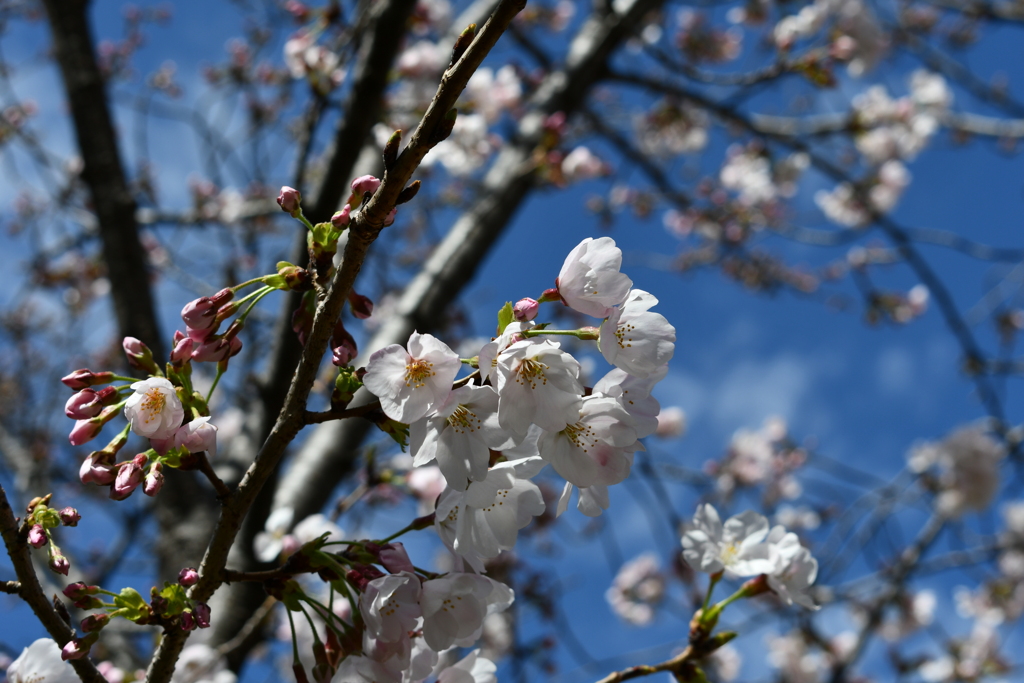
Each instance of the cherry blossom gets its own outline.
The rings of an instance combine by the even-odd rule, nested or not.
[[[693,520],[693,528],[684,533],[682,540],[684,560],[695,569],[709,573],[727,570],[738,576],[752,576],[773,571],[774,567],[770,554],[769,545],[763,542],[769,531],[767,519],[750,510],[728,519],[723,525],[715,508],[709,504],[701,504],[698,508]]]
[[[368,630],[377,639],[393,642],[408,638],[408,632],[414,630],[420,615],[420,586],[419,579],[409,571],[398,574],[385,576],[369,582],[360,597],[360,610]]]
[[[36,640],[29,646],[23,649],[22,653],[7,667],[7,679],[9,683],[76,683],[80,680],[71,665],[61,658],[61,649],[56,642],[48,638],[41,638]]]
[[[431,335],[413,332],[408,343],[408,351],[396,343],[371,354],[363,380],[365,386],[380,399],[383,411],[389,418],[408,424],[422,418],[435,406],[443,403],[451,392],[451,385],[461,366],[460,358],[448,346]]]
[[[642,626],[650,623],[654,617],[654,608],[663,599],[666,588],[666,582],[656,556],[652,553],[645,553],[622,565],[613,581],[612,586],[606,591],[605,596],[612,609],[619,617],[632,624]]]
[[[633,282],[624,274],[619,272],[623,256],[612,238],[602,237],[597,239],[587,238],[574,248],[566,258],[556,282],[559,295],[568,306],[582,313],[598,318],[604,318],[610,315],[614,307],[624,302]]]
[[[541,457],[550,462],[559,475],[575,485],[581,487],[617,484],[628,476],[632,463],[632,453],[642,448],[637,439],[635,422],[618,399],[597,395],[583,398],[576,419],[557,432],[544,432],[538,441]]]
[[[454,645],[465,646],[471,645],[479,637],[486,614],[505,610],[514,601],[514,593],[509,587],[485,576],[465,573],[454,573],[423,583],[421,602],[423,613],[423,635],[429,647],[438,652],[445,650]]]
[[[447,400],[432,414],[410,425],[410,449],[414,459],[414,466],[422,466],[435,458],[449,486],[463,492],[470,481],[481,481],[487,474],[490,449],[500,450],[514,444],[498,424],[498,394],[492,386],[464,386],[451,392]]]
[[[624,370],[634,377],[644,378],[657,371],[671,359],[674,353],[675,329],[662,315],[648,311],[659,302],[656,298],[643,290],[633,289],[620,307],[615,309],[601,325],[599,342],[602,354],[609,363]]]
[[[483,565],[481,560],[496,557],[501,550],[511,550],[516,542],[518,531],[528,525],[534,517],[543,514],[545,510],[543,497],[538,487],[531,480],[546,464],[540,457],[534,457],[499,463],[489,470],[485,479],[470,483],[464,493],[451,488],[441,495],[436,509],[435,527],[445,544],[455,552],[464,557],[473,568],[482,571]]]
[[[633,420],[637,438],[644,438],[656,432],[658,428],[658,416],[661,410],[659,402],[651,394],[652,388],[666,376],[668,369],[666,364],[644,378],[638,378],[618,368],[611,370],[594,385],[593,390],[594,395],[601,395],[617,399]]]
[[[495,664],[489,660],[480,656],[480,649],[475,649],[454,665],[445,669],[438,675],[437,683],[497,683],[496,672],[497,668]]]
[[[131,426],[132,431],[147,438],[164,439],[172,436],[181,424],[184,417],[184,409],[171,382],[164,378],[152,377],[145,380],[133,383],[131,387],[135,392],[127,401],[124,408],[125,416]]]
[[[610,500],[607,486],[596,484],[589,487],[580,488],[577,503],[577,509],[585,515],[591,517],[599,516],[610,507]],[[563,487],[563,491],[557,503],[556,512],[556,517],[560,517],[567,509],[571,500],[572,492],[577,488],[568,480]]]
[[[216,456],[217,446],[216,441],[217,427],[210,423],[210,416],[196,418],[182,426],[174,433],[173,448],[184,447],[188,449],[190,453],[207,452],[211,458]]]
[[[499,396],[498,417],[500,426],[510,432],[518,439],[524,437],[530,425],[535,424],[546,430],[559,431],[577,420],[583,392],[579,379],[580,366],[577,360],[560,349],[558,344],[549,340],[537,341],[528,340],[513,344],[498,357],[497,370],[497,385]]]

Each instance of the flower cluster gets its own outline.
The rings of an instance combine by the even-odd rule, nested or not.
[[[693,520],[692,528],[682,535],[683,558],[694,569],[716,575],[726,572],[737,577],[757,577],[765,579],[760,585],[752,583],[742,598],[770,589],[789,605],[795,603],[810,609],[818,609],[809,591],[817,576],[818,563],[808,549],[801,545],[797,536],[780,525],[770,528],[767,518],[752,511],[747,511],[722,522],[716,509],[709,504],[702,504],[698,508]]]

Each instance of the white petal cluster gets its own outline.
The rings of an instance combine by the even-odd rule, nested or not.
[[[780,525],[769,529],[768,519],[750,510],[730,518],[723,523],[714,507],[707,503],[698,506],[691,529],[682,534],[683,558],[694,569],[712,574],[724,571],[736,576],[745,577],[766,575],[769,587],[787,604],[798,604],[809,609],[819,609],[808,592],[817,575],[818,565],[808,549],[801,545],[797,536]]]
[[[623,302],[632,285],[632,281],[620,271],[622,255],[612,238],[603,237],[598,239],[586,238],[566,258],[556,282],[559,294],[567,305],[577,311],[596,318],[604,318],[611,314],[614,307]]]
[[[965,427],[951,434],[942,442],[924,444],[916,447],[909,455],[908,463],[911,470],[920,473],[934,469],[937,473],[937,483],[940,490],[935,502],[936,509],[944,515],[957,517],[971,510],[979,511],[987,508],[999,490],[1000,480],[999,466],[1005,455],[1005,449],[979,427]]]
[[[126,402],[124,412],[133,432],[144,437],[154,439],[167,439],[173,436],[184,420],[184,409],[172,383],[167,379],[160,377],[151,377],[145,380],[133,383],[130,388],[135,392]]]
[[[50,638],[40,638],[24,649],[20,655],[10,664],[7,670],[7,679],[9,683],[76,683],[79,679],[71,665],[62,659],[60,646]]]

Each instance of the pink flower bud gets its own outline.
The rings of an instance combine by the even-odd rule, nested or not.
[[[66,557],[59,553],[59,550],[51,556],[48,562],[48,566],[53,572],[67,576],[70,568],[70,564]]]
[[[184,611],[181,615],[181,626],[182,630],[187,631],[191,631],[196,628],[196,624],[192,612],[188,611]]]
[[[211,418],[207,416],[195,419],[177,429],[174,436],[173,447],[186,447],[190,453],[208,452],[211,458],[216,456],[217,446],[216,441],[217,427],[209,422]]]
[[[47,544],[48,540],[44,529],[40,524],[35,524],[30,529],[28,535],[28,543],[35,548],[39,548]]]
[[[90,419],[99,415],[104,407],[117,397],[117,390],[113,387],[105,387],[98,392],[88,388],[82,390],[71,396],[66,403],[65,412],[68,417],[77,420]]]
[[[143,480],[143,466],[147,461],[147,457],[143,454],[139,454],[131,461],[123,464],[118,471],[116,478],[111,488],[110,494],[110,498],[114,500],[122,500],[128,497]]]
[[[531,321],[537,317],[540,305],[537,301],[531,298],[523,298],[516,303],[513,307],[513,314],[516,321],[523,322]]]
[[[89,387],[102,384],[107,384],[113,381],[113,373],[109,372],[104,372],[94,373],[88,369],[84,368],[75,371],[61,379],[62,383],[74,390],[80,390]]]
[[[204,603],[195,603],[194,614],[196,622],[199,628],[208,628],[210,625],[210,618],[211,614],[210,607]]]
[[[391,225],[394,223],[397,213],[397,207],[394,207],[385,217],[383,222],[383,226],[386,227]]]
[[[198,362],[218,362],[226,359],[231,356],[231,340],[221,338],[217,338],[210,341],[204,342],[195,347],[192,353],[192,360]]]
[[[195,337],[190,333],[194,330],[198,331],[210,329],[215,323],[218,309],[233,298],[234,292],[229,288],[224,288],[211,297],[202,297],[186,304],[181,313],[182,318],[189,330],[189,336]]]
[[[356,357],[358,352],[355,340],[345,328],[340,318],[335,326],[330,342],[332,350],[332,361],[335,366],[346,366]]]
[[[69,435],[69,441],[72,446],[80,446],[90,441],[98,435],[102,429],[103,423],[94,418],[90,419],[79,419]]]
[[[373,194],[379,187],[381,183],[381,180],[371,175],[364,175],[352,181],[351,188],[354,193],[365,194]]]
[[[179,331],[175,331],[175,342],[170,357],[171,363],[179,367],[192,357],[191,356],[195,342],[191,337],[185,335]]]
[[[152,465],[145,477],[143,486],[144,494],[151,497],[158,494],[164,483],[164,477],[162,473],[162,464],[158,462]]]
[[[178,583],[184,587],[190,587],[198,582],[199,578],[198,571],[194,568],[188,567],[182,569],[179,573]]]
[[[392,542],[382,547],[379,553],[381,563],[387,570],[393,574],[397,574],[403,571],[407,571],[415,573],[415,569],[402,543],[398,542]]]
[[[88,653],[89,648],[83,646],[79,639],[75,639],[68,641],[62,649],[61,658],[65,661],[82,658]]]
[[[277,201],[282,210],[288,213],[293,217],[297,217],[301,211],[300,206],[301,196],[298,190],[287,186],[282,186]]]
[[[365,296],[359,294],[353,290],[349,292],[348,300],[353,314],[360,319],[365,319],[371,317],[374,307],[372,300]]]
[[[68,585],[63,591],[63,594],[70,599],[74,600],[78,600],[88,596],[97,594],[100,590],[100,586],[92,586],[88,585],[83,582],[76,582]]]
[[[294,17],[295,20],[301,22],[305,22],[308,18],[310,11],[307,5],[297,0],[289,0],[285,4],[285,10]]]
[[[61,520],[61,523],[65,526],[75,527],[81,519],[80,513],[74,508],[69,506],[60,510],[58,514]]]
[[[125,337],[122,346],[127,358],[128,362],[131,367],[144,370],[153,374],[157,374],[158,368],[153,359],[152,351],[139,339],[132,337]]]
[[[339,230],[344,228],[349,224],[350,219],[351,208],[347,203],[342,209],[334,214],[331,219],[332,225]]]
[[[101,630],[108,623],[110,618],[109,614],[101,613],[100,614],[90,615],[85,618],[81,621],[81,625],[82,631],[88,633]]]
[[[112,465],[113,455],[98,451],[92,453],[84,460],[79,472],[80,480],[84,483],[94,483],[98,485],[109,485],[115,480],[116,474]]]

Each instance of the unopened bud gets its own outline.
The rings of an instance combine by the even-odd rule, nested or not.
[[[90,615],[84,618],[81,622],[81,627],[84,632],[88,633],[101,630],[109,622],[110,618],[109,614],[101,613],[100,614]]]
[[[103,372],[95,373],[88,369],[85,368],[77,370],[62,378],[60,381],[73,390],[80,390],[89,387],[103,384],[107,384],[113,381],[114,377],[112,372]]]
[[[170,355],[170,361],[175,367],[180,369],[190,358],[195,342],[191,337],[187,336],[179,331],[175,332],[174,346]]]
[[[114,500],[124,500],[134,491],[143,480],[143,467],[149,458],[144,454],[137,454],[132,461],[122,464],[118,472],[109,494],[110,498]]]
[[[51,554],[48,563],[49,569],[54,572],[66,576],[68,575],[70,567],[70,563],[68,560],[55,545],[51,544]]]
[[[350,223],[351,217],[351,208],[347,203],[342,209],[334,214],[331,219],[331,223],[336,229],[341,230],[345,228]]]
[[[75,527],[81,519],[81,514],[74,508],[69,506],[62,509],[58,513],[62,524],[65,526]]]
[[[79,639],[77,638],[67,642],[62,649],[61,656],[62,660],[66,661],[70,660],[79,659],[87,655],[92,643],[87,642],[89,637]]]
[[[513,315],[516,321],[523,322],[531,321],[536,318],[539,311],[540,304],[535,300],[531,298],[523,298],[516,303],[513,307]]]
[[[288,213],[293,217],[297,217],[301,212],[300,204],[301,200],[301,196],[298,190],[287,186],[283,186],[280,191],[277,201],[282,210]]]
[[[393,166],[397,159],[402,137],[402,130],[395,130],[388,140],[383,151],[383,163],[385,171],[390,170]]]
[[[164,476],[162,473],[162,464],[156,461],[151,467],[144,480],[143,489],[145,495],[150,496],[156,496],[164,485]]]
[[[120,412],[115,406],[108,406],[101,411],[99,415],[90,419],[86,419],[78,420],[69,435],[69,441],[71,445],[76,446],[83,445],[97,436],[101,431],[104,425],[116,416]]]
[[[421,186],[421,182],[419,180],[415,180],[406,187],[400,192],[396,201],[396,206],[409,202],[417,195]]]
[[[80,582],[75,582],[65,587],[63,594],[70,599],[75,600],[79,600],[85,597],[97,594],[100,590],[100,586],[93,586]]]
[[[353,192],[363,195],[372,195],[380,187],[381,180],[371,175],[364,175],[352,181],[351,188]]]
[[[392,574],[396,574],[406,571],[415,573],[415,569],[402,543],[398,542],[392,542],[382,547],[379,552],[380,563]]]
[[[209,605],[204,603],[195,603],[194,610],[194,614],[197,626],[202,629],[210,627],[210,619],[211,613]]]
[[[180,616],[181,622],[181,627],[183,631],[193,631],[196,627],[196,623],[193,615],[191,611],[183,611]]]
[[[332,363],[337,366],[346,366],[356,357],[358,352],[355,340],[352,336],[346,329],[342,321],[339,319],[335,326],[330,343],[332,350]]]
[[[198,582],[199,578],[198,572],[195,568],[189,567],[185,567],[179,573],[178,583],[184,587],[190,587]]]
[[[79,476],[82,483],[94,483],[98,485],[108,485],[113,482],[116,477],[116,473],[113,466],[113,454],[101,451],[97,451],[92,453],[84,460],[79,472]]]
[[[467,26],[457,39],[454,45],[450,62],[448,69],[452,68],[462,56],[471,44],[476,34],[476,24],[474,23]]]
[[[29,529],[28,536],[28,543],[35,548],[39,548],[47,544],[48,540],[45,530],[42,525],[36,524]]]
[[[133,337],[124,337],[122,345],[129,364],[132,368],[141,369],[151,374],[158,375],[160,371],[154,360],[152,352],[141,340]]]

